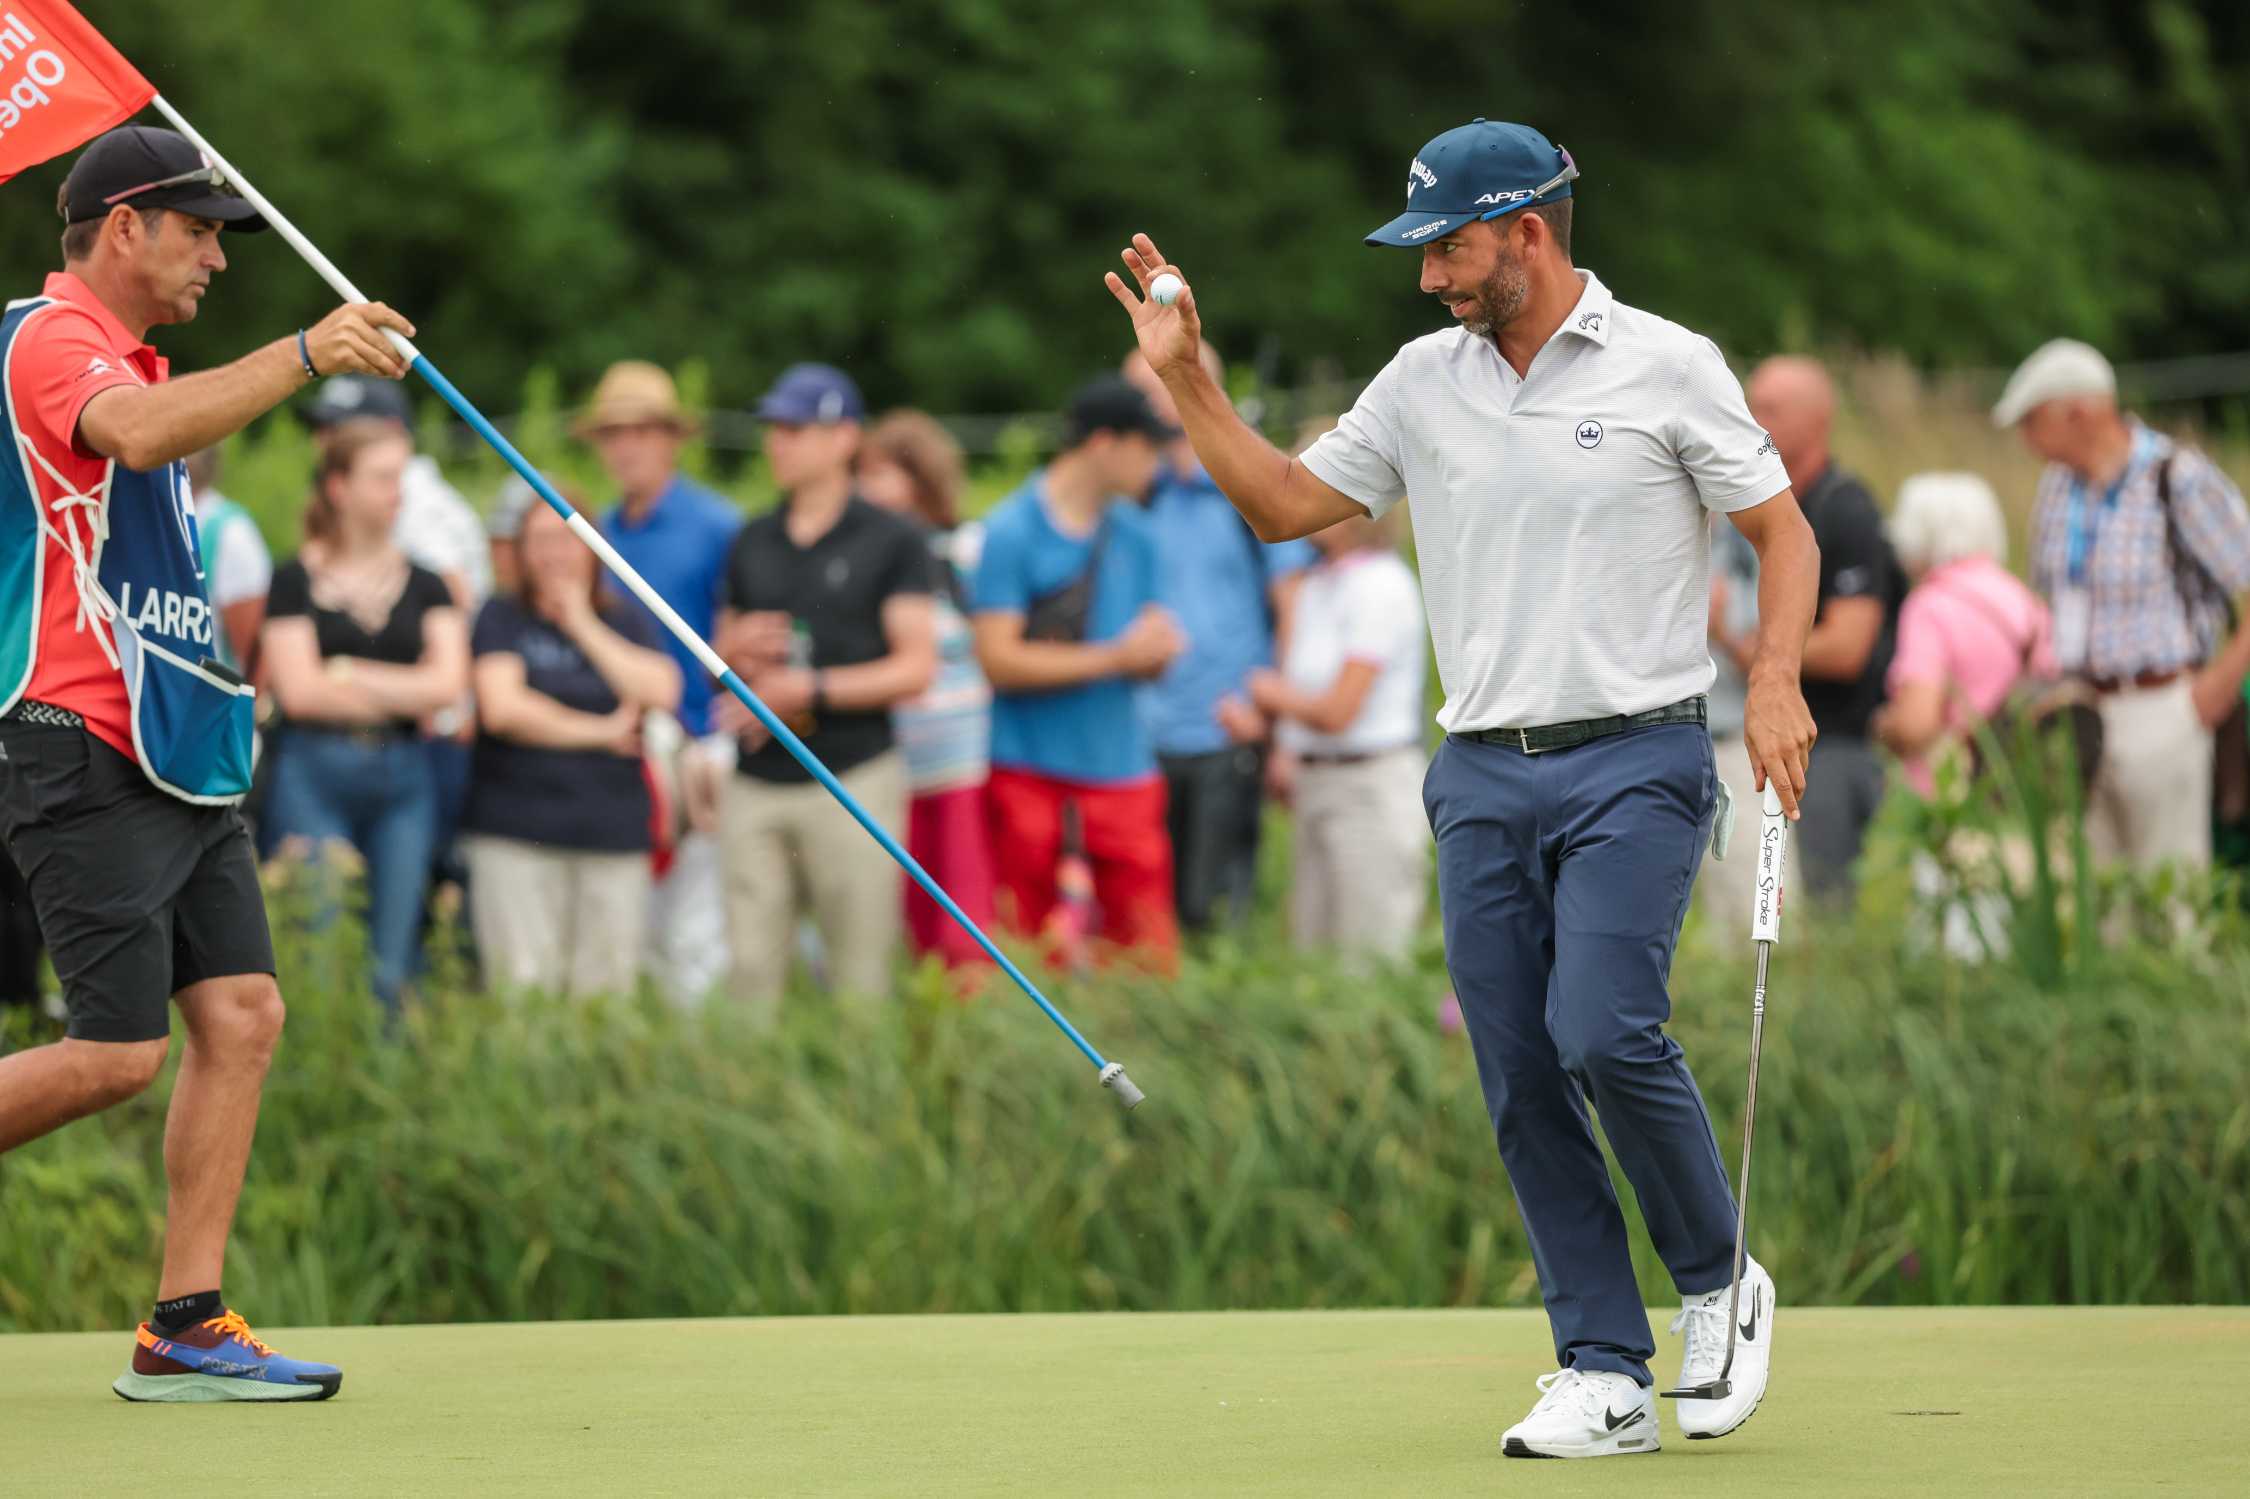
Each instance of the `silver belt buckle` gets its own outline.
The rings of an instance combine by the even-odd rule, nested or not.
[[[1518,728],[1519,740],[1522,753],[1528,755],[1543,752],[1532,747],[1529,742],[1528,735],[1528,729]]]

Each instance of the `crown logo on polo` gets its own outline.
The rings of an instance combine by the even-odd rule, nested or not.
[[[1410,178],[1407,187],[1408,198],[1410,202],[1418,185],[1422,187],[1434,188],[1437,184],[1437,176],[1417,157],[1412,160],[1410,168]]]

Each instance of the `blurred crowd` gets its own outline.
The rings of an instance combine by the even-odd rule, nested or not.
[[[1136,354],[1069,398],[1059,451],[981,519],[963,517],[964,455],[942,424],[915,410],[870,414],[849,374],[818,363],[788,368],[757,405],[778,506],[753,518],[681,472],[698,421],[662,367],[628,360],[605,372],[574,423],[608,478],[608,493],[567,498],[980,927],[1040,944],[1056,964],[1175,964],[1183,936],[1225,930],[1250,916],[1268,807],[1292,817],[1291,940],[1357,961],[1397,957],[1421,936],[1432,849],[1420,799],[1429,727],[1426,633],[1415,575],[1383,523],[1358,518],[1299,542],[1261,543],[1195,460],[1165,389]],[[988,957],[529,487],[514,479],[479,512],[415,446],[404,391],[385,382],[335,376],[304,408],[318,451],[297,554],[278,564],[209,452],[190,471],[224,658],[259,684],[266,717],[249,817],[267,859],[318,873],[315,920],[362,901],[373,989],[394,1010],[412,990],[431,931],[465,927],[488,984],[569,994],[622,990],[645,978],[684,1004],[722,993],[770,1019],[798,969],[838,996],[882,995],[901,952],[938,959],[971,985]],[[2058,340],[2025,361],[1993,414],[2044,460],[2024,582],[2008,567],[2008,530],[1991,485],[1970,472],[1915,475],[1885,509],[1829,452],[1836,397],[1816,361],[1769,359],[1747,385],[1821,546],[1818,613],[1802,666],[1819,737],[1793,865],[1818,895],[1847,896],[1867,826],[1892,783],[1935,794],[1947,759],[1977,761],[1980,723],[2040,721],[2072,728],[2094,852],[2138,866],[2201,865],[2250,814],[2249,670],[2250,512],[2214,464],[2120,409],[2110,366],[2087,346]],[[1741,810],[1757,805],[1742,737],[1744,673],[1758,625],[1755,555],[1723,522],[1713,529],[1710,625],[1715,769]],[[28,994],[36,980],[28,903],[0,888],[0,998]],[[1705,861],[1698,899],[1718,921],[1748,927],[1751,860]]]

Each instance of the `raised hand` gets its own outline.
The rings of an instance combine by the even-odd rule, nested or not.
[[[1141,353],[1160,377],[1174,364],[1194,365],[1198,360],[1201,340],[1200,320],[1192,290],[1182,269],[1167,262],[1147,234],[1135,234],[1132,246],[1121,252],[1121,258],[1138,285],[1138,295],[1115,271],[1105,274],[1105,284],[1130,315]],[[1171,306],[1160,305],[1147,293],[1154,278],[1166,270],[1182,279],[1183,288]]]

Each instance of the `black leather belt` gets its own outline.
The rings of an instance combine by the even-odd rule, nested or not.
[[[296,720],[283,720],[282,727],[287,734],[308,737],[320,737],[346,741],[363,748],[378,749],[414,739],[418,733],[417,726],[410,722],[395,721],[371,725],[357,725]]]
[[[1707,697],[1699,696],[1645,712],[1536,727],[1479,730],[1455,734],[1457,738],[1514,749],[1529,754],[1574,747],[1590,741],[1634,729],[1663,725],[1707,722]]]
[[[1381,749],[1339,753],[1306,752],[1299,755],[1300,763],[1306,766],[1342,766],[1362,764],[1388,757],[1419,746],[1402,744]]]
[[[33,700],[25,699],[18,702],[4,715],[0,715],[4,720],[46,727],[84,729],[84,718],[75,711]]]

